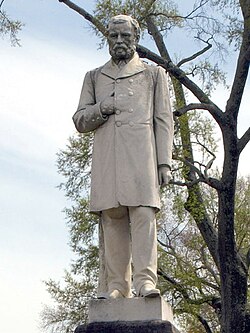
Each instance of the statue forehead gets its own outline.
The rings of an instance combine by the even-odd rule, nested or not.
[[[128,23],[129,24],[132,26],[133,18],[131,16],[125,15],[117,15],[113,17],[112,17],[109,22],[109,25],[114,24]]]
[[[124,27],[126,27],[126,25],[131,29],[136,30],[134,31],[140,32],[140,28],[138,23],[135,19],[128,15],[126,15],[120,14],[122,15],[117,15],[111,18],[108,25],[108,29],[109,31],[110,27],[114,28],[117,24],[117,26],[123,24]]]
[[[133,27],[130,22],[126,21],[126,22],[125,21],[121,22],[111,22],[108,27],[109,32],[111,30],[129,30],[133,31],[134,30]]]

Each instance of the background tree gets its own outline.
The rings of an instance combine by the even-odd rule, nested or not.
[[[159,51],[159,55],[140,45],[138,49],[139,55],[163,67],[169,72],[176,102],[175,107],[176,125],[179,135],[175,145],[176,173],[178,177],[174,183],[181,185],[181,189],[187,188],[184,194],[184,205],[198,228],[204,242],[202,248],[203,258],[195,259],[201,265],[207,260],[208,267],[213,267],[214,276],[212,285],[206,287],[206,293],[199,280],[198,288],[190,278],[187,290],[181,288],[180,277],[166,276],[164,268],[158,272],[164,280],[176,288],[178,292],[192,308],[183,305],[184,313],[193,314],[207,332],[216,332],[220,323],[222,333],[246,333],[246,324],[247,286],[249,259],[249,249],[239,247],[235,235],[235,195],[238,163],[240,154],[250,139],[250,128],[241,138],[237,138],[237,120],[241,101],[248,73],[250,54],[250,10],[249,1],[208,1],[198,1],[193,9],[186,15],[179,15],[175,3],[168,1],[97,1],[96,12],[92,15],[68,0],[60,0],[80,14],[92,24],[97,34],[106,35],[105,24],[109,16],[118,13],[133,14],[140,23],[145,36],[148,31]],[[221,110],[210,98],[206,78],[216,81],[225,79],[217,64],[211,65],[205,55],[211,54],[212,50],[222,51],[222,35],[227,36],[227,42],[233,44],[237,48],[238,58],[235,74],[225,111]],[[209,148],[206,141],[202,142],[196,136],[196,144],[199,148],[199,155],[193,143],[193,135],[190,125],[188,111],[195,110],[205,110],[213,118],[220,128],[224,147],[224,160],[222,173],[216,177],[208,172],[216,155]],[[88,136],[83,142],[79,152],[81,156],[70,161],[83,168],[73,172],[69,165],[61,163],[61,171],[67,178],[65,186],[68,195],[76,199],[78,207],[80,203],[76,193],[82,192],[88,181],[90,149],[92,137]],[[166,44],[168,33],[174,26],[191,29],[197,39],[206,45],[199,50],[194,51],[192,55],[174,63]],[[215,190],[218,197],[218,212],[215,224],[205,196],[204,185]],[[232,10],[225,16],[227,25],[221,23],[216,15],[208,16],[209,8],[223,8],[225,13],[227,7]],[[202,313],[209,313],[205,307],[206,304],[217,311],[219,320],[206,320]],[[198,103],[186,104],[185,89],[189,90],[198,99]],[[206,302],[194,300],[192,296],[198,291],[208,297]],[[189,75],[196,77],[200,75],[203,80],[201,89]],[[184,271],[190,267],[186,259],[182,266]],[[169,244],[162,242],[163,249],[166,244],[165,253],[169,252]],[[175,230],[179,234],[182,227],[181,223]],[[71,157],[73,145],[66,154]],[[190,221],[188,230],[195,230]],[[185,239],[192,237],[187,233]],[[208,253],[212,257],[208,260]],[[197,271],[203,272],[203,268]]]
[[[6,0],[1,0],[0,3],[0,34],[3,38],[7,35],[8,35],[12,46],[20,46],[20,39],[18,38],[18,34],[21,30],[24,24],[18,20],[15,20],[11,19],[3,9],[3,5],[5,1]]]

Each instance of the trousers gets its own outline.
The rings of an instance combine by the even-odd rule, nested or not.
[[[133,285],[138,295],[142,286],[149,283],[154,289],[157,281],[157,238],[155,214],[155,209],[152,207],[146,207],[142,206],[136,207],[131,207],[119,206],[118,208],[114,208],[102,211],[102,223],[104,236],[105,262],[107,273],[108,292],[117,289],[126,297],[131,297],[131,287],[132,263],[133,269]]]

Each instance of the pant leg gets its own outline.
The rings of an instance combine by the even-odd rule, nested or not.
[[[127,207],[119,206],[121,207],[106,210],[102,212],[102,223],[104,236],[105,256],[105,262],[107,271],[108,289],[109,292],[117,288],[125,297],[130,297],[131,293],[131,247],[130,230],[128,210]]]
[[[146,284],[150,284],[154,289],[157,282],[157,234],[156,230],[155,209],[151,207],[129,207],[129,213],[131,225],[132,249],[132,260],[134,269],[133,278],[134,286],[138,295],[142,285]]]

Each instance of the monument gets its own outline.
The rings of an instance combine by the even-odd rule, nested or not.
[[[162,320],[168,322],[162,311],[165,306],[156,287],[157,279],[157,240],[155,214],[160,208],[159,188],[166,185],[170,179],[173,133],[173,117],[171,112],[166,74],[163,68],[146,64],[138,56],[136,49],[140,36],[140,29],[137,21],[127,15],[119,15],[111,18],[108,27],[108,41],[111,58],[105,65],[86,73],[77,110],[73,117],[76,128],[81,133],[94,131],[94,141],[92,159],[90,205],[90,212],[100,215],[104,241],[104,258],[107,277],[107,290],[99,291],[98,300],[94,300],[90,305],[90,332],[122,332],[122,329],[112,331],[111,324],[127,322],[125,331],[130,333],[128,322],[131,328],[137,320],[142,322],[149,320],[162,324]],[[148,316],[150,303],[154,304],[151,309],[158,309],[152,317]],[[104,320],[108,329],[94,330]],[[132,298],[132,286],[137,297]],[[77,332],[83,332],[84,327],[79,327]],[[103,312],[110,309],[103,318]],[[169,309],[169,319],[173,318]],[[163,332],[175,332],[170,330]]]

